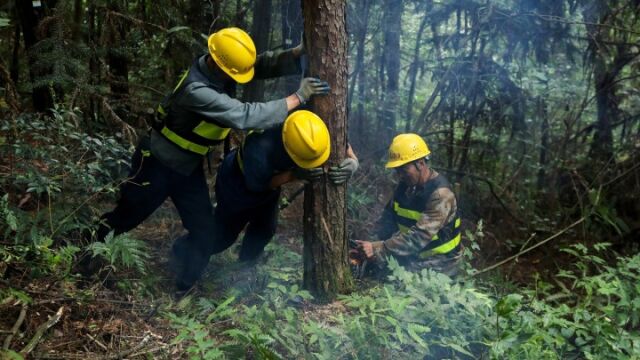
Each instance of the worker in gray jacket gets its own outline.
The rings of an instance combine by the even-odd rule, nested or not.
[[[330,89],[327,83],[315,78],[303,78],[299,90],[285,98],[262,103],[244,103],[234,99],[236,83],[245,83],[255,78],[266,78],[300,73],[299,58],[305,49],[301,46],[286,51],[268,52],[256,56],[255,46],[250,36],[239,28],[225,28],[211,35],[208,40],[209,53],[197,58],[172,91],[163,101],[157,110],[157,118],[149,137],[142,140],[133,155],[130,179],[121,186],[121,194],[115,209],[103,215],[96,237],[101,242],[111,230],[116,235],[133,229],[157,209],[168,196],[172,199],[188,232],[187,241],[195,251],[184,258],[177,258],[178,262],[189,263],[191,267],[205,266],[211,252],[214,218],[203,167],[203,160],[212,148],[223,141],[231,129],[264,129],[282,123],[289,112],[315,95],[327,94]],[[185,285],[178,272],[178,284],[189,287],[193,281]]]

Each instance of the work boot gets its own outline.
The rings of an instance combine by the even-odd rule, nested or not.
[[[103,258],[99,256],[93,256],[90,251],[83,252],[75,263],[72,269],[72,273],[79,273],[83,278],[87,279],[94,275],[99,273],[103,269],[109,265],[107,261]]]
[[[188,293],[194,286],[200,278],[208,262],[208,256],[204,256],[200,253],[194,251],[190,251],[182,255],[187,257],[182,259],[181,264],[176,270],[176,289],[180,292]],[[176,258],[180,259],[180,251],[177,247],[177,254]]]
[[[247,249],[243,247],[240,252],[238,258],[240,262],[252,263],[256,263],[261,256],[264,252],[263,248],[258,250],[254,249],[256,248],[247,250]]]
[[[187,254],[188,252],[187,248],[185,243],[177,239],[173,244],[169,252],[169,268],[176,276],[180,277],[185,271],[186,262],[188,258]]]

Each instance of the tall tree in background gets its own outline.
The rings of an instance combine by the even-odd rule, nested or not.
[[[52,0],[35,2],[22,0],[16,0],[15,3],[20,22],[23,35],[25,49],[29,56],[29,72],[32,83],[42,74],[34,65],[36,61],[36,56],[31,50],[40,39],[37,36],[37,29],[41,22],[45,17],[46,13],[55,8],[57,1]],[[32,96],[33,104],[36,111],[42,112],[53,107],[53,97],[48,87],[42,86],[34,86]]]
[[[118,0],[110,0],[108,4],[108,12],[106,18],[108,29],[108,42],[110,45],[107,52],[107,59],[109,72],[108,77],[110,84],[110,89],[114,100],[113,105],[116,114],[121,118],[125,118],[129,112],[130,107],[128,103],[129,97],[129,58],[126,43],[130,25],[126,23],[117,15],[123,12],[127,5],[122,3]]]
[[[403,0],[385,0],[384,16],[382,24],[384,31],[384,69],[385,74],[383,86],[383,108],[381,112],[382,118],[382,129],[381,134],[383,134],[382,140],[384,144],[390,143],[396,131],[396,112],[398,108],[398,89],[400,69],[400,39],[403,8]]]
[[[255,43],[258,54],[261,53],[269,49],[270,46],[269,41],[271,31],[271,16],[272,0],[256,0],[254,4],[253,21],[251,31],[251,35]],[[252,102],[262,101],[264,97],[264,81],[251,81],[245,88],[243,95],[243,100]]]
[[[282,45],[284,49],[298,45],[302,40],[303,22],[300,4],[300,0],[283,0],[281,3],[281,19]],[[286,76],[284,80],[285,93],[291,93],[297,90],[300,80],[298,76]]]
[[[331,152],[330,163],[337,164],[346,154],[346,130],[347,66],[347,39],[345,14],[346,0],[306,0],[303,7],[304,25],[310,70],[310,75],[328,81],[332,89],[329,95],[313,99],[313,110],[327,123],[331,136]],[[325,180],[306,186],[304,204],[304,287],[321,299],[332,299],[339,293],[343,293],[352,287],[352,279],[347,261],[346,216],[346,189],[344,185],[335,186]]]
[[[624,29],[637,24],[638,20],[637,12],[638,2],[633,0],[612,4],[608,2],[594,1],[586,3],[583,12],[586,23],[588,46],[588,53],[593,66],[595,94],[597,109],[597,119],[595,125],[595,132],[589,155],[603,165],[611,164],[614,159],[613,128],[623,122],[623,115],[619,107],[621,100],[617,92],[619,78],[624,68],[640,55],[637,49],[637,43],[633,46],[634,38],[637,39],[637,34]]]
[[[367,88],[367,72],[365,68],[365,45],[369,23],[371,4],[371,0],[358,0],[355,5],[355,16],[348,16],[350,27],[349,32],[353,35],[354,47],[356,52],[352,76],[350,80],[350,84],[348,100],[348,107],[352,126],[351,130],[359,135],[351,138],[354,139],[366,139],[366,133],[364,107],[366,99],[365,89]],[[356,107],[355,113],[352,108],[352,104],[354,100],[356,84],[358,88]],[[357,143],[358,148],[362,148],[368,143],[365,141],[361,141]]]

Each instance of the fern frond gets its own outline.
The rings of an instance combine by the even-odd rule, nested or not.
[[[146,262],[149,258],[148,250],[145,243],[139,240],[132,238],[127,234],[122,234],[114,237],[112,233],[106,237],[104,242],[99,242],[91,244],[89,248],[95,256],[100,256],[106,259],[113,266],[117,269],[120,266],[127,268],[133,268],[141,274],[146,274]]]

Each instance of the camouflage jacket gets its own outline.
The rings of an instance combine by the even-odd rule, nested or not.
[[[435,235],[446,225],[455,220],[457,212],[457,205],[456,198],[452,190],[446,187],[437,188],[429,197],[425,205],[425,209],[414,225],[404,232],[400,231],[394,211],[394,199],[399,195],[398,191],[405,191],[406,197],[410,199],[420,197],[427,184],[440,174],[432,169],[429,179],[425,185],[421,186],[408,187],[400,185],[386,207],[375,228],[376,236],[383,241],[373,241],[374,254],[376,262],[384,263],[389,255],[409,261],[421,261],[418,255],[432,240]],[[446,255],[438,255],[434,258],[442,257]]]

